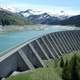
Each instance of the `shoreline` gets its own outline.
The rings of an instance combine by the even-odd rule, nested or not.
[[[12,25],[10,26],[0,26],[0,32],[13,32],[20,31],[24,31],[37,30],[43,30],[47,27],[43,25],[25,25],[21,26],[17,25]]]
[[[75,26],[68,26],[54,25],[42,25],[38,24],[36,25],[26,25],[20,26],[22,25],[18,26],[20,25],[15,25],[5,26],[1,26],[0,24],[0,32],[21,32],[26,31],[37,30],[35,31],[43,30],[48,28],[52,28],[51,27],[55,29],[58,28],[62,29],[66,30],[64,29],[69,30],[80,30],[80,28]]]

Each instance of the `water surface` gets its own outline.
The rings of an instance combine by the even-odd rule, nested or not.
[[[15,32],[0,32],[0,53],[1,53],[5,51],[14,47],[15,47],[21,43],[23,43],[25,41],[30,41],[28,40],[32,39],[36,37],[40,37],[40,36],[48,33],[60,31],[64,31],[64,29],[59,29],[61,28],[57,29],[59,28],[47,28],[43,30],[33,30],[29,31]]]

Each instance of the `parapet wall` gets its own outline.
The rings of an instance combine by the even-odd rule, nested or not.
[[[0,56],[0,59],[2,59],[4,56],[5,58],[6,59],[0,60],[0,78],[7,77],[15,71],[23,71],[36,68],[40,67],[44,67],[46,66],[43,61],[44,60],[46,60],[58,58],[64,54],[69,53],[73,51],[76,51],[80,49],[80,31],[78,30],[74,30],[70,31],[62,31],[58,32],[50,33],[46,35],[42,35],[44,36],[37,38],[39,39],[34,40],[26,45],[22,47],[18,50],[12,53],[13,54],[7,57],[4,54],[1,58]]]

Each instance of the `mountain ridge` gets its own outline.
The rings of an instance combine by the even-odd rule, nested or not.
[[[20,14],[26,18],[27,19],[33,22],[33,23],[40,24],[53,24],[51,23],[56,24],[58,21],[63,20],[67,18],[69,17],[62,14],[60,15],[55,16],[57,15],[48,14],[50,13],[46,12],[34,11],[30,9],[27,9],[27,10],[19,12],[19,14]]]
[[[63,14],[53,15],[56,13],[50,14],[51,13],[44,11],[46,12],[41,11],[43,12],[40,11],[29,9],[17,12],[17,10],[15,13],[10,11],[10,8],[9,10],[1,8],[0,9],[0,26],[2,24],[1,21],[7,20],[5,22],[9,21],[7,22],[11,25],[21,25],[32,24],[32,23],[36,24],[40,24],[55,25],[69,25],[80,26],[80,15],[72,16],[65,15],[62,13],[66,13],[63,11],[60,12]]]

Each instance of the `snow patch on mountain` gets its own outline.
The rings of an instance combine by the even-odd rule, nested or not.
[[[47,17],[46,18],[51,16],[52,18],[53,16],[63,19],[65,15],[66,16],[70,16],[63,11],[52,11],[44,10],[32,9],[28,9],[26,10],[18,12],[25,17],[27,17],[31,15],[43,15],[39,17],[41,18],[43,17]]]
[[[19,8],[8,6],[0,6],[0,10],[4,10],[3,9],[14,13],[19,12],[21,11],[18,9]]]

